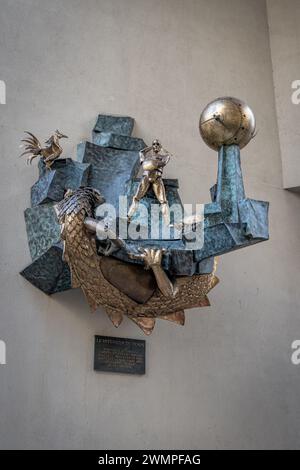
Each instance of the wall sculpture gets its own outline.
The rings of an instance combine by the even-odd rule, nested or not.
[[[147,334],[151,333],[157,319],[165,319],[183,325],[185,320],[184,309],[209,305],[207,294],[219,282],[215,274],[217,257],[221,255],[268,239],[268,203],[247,198],[244,189],[239,151],[254,137],[255,121],[251,109],[243,102],[234,98],[218,98],[205,108],[200,118],[200,132],[205,142],[218,153],[218,169],[217,182],[211,189],[211,202],[204,204],[202,215],[196,214],[170,219],[169,208],[182,206],[178,190],[178,180],[162,178],[162,170],[170,156],[156,139],[148,148],[143,140],[132,136],[134,121],[131,117],[99,115],[92,133],[92,141],[78,144],[76,161],[69,158],[58,158],[62,150],[53,147],[55,138],[67,137],[56,132],[45,150],[30,132],[24,142],[30,158],[40,155],[38,181],[31,187],[31,207],[25,210],[25,218],[31,262],[20,274],[47,295],[73,288],[81,287],[92,310],[102,305],[115,327],[119,326],[125,314]],[[191,246],[189,236],[196,229],[203,230],[200,246]],[[155,222],[146,216],[153,207],[163,212]],[[112,218],[100,211],[109,204],[116,209]],[[120,208],[120,196],[127,201],[125,209]],[[164,228],[169,228],[168,237],[161,235]],[[144,171],[141,179],[137,176],[141,165]],[[154,228],[159,236],[151,237]],[[127,236],[121,235],[125,227]],[[144,156],[151,151],[151,158]]]

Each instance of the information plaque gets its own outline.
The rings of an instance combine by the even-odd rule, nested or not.
[[[100,371],[134,374],[145,374],[145,341],[125,338],[102,336],[96,335],[95,338],[94,363],[94,370]]]

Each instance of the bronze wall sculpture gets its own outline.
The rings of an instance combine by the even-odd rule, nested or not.
[[[145,235],[135,239],[131,236],[120,236],[121,223],[138,227],[153,228],[153,218],[146,222],[139,207],[143,204],[150,206],[163,204],[165,209],[175,202],[181,204],[177,189],[178,181],[161,178],[161,169],[153,168],[153,153],[149,161],[152,166],[144,169],[142,180],[136,179],[140,164],[148,151],[159,153],[161,145],[155,140],[150,148],[140,139],[131,137],[134,119],[127,117],[99,115],[93,134],[93,143],[83,143],[78,146],[78,162],[68,159],[60,159],[51,163],[51,169],[42,158],[39,164],[40,178],[32,189],[32,206],[25,213],[32,263],[20,273],[36,286],[49,294],[75,287],[82,289],[92,310],[102,305],[114,325],[119,326],[125,315],[139,326],[146,334],[150,334],[154,327],[156,319],[165,319],[183,325],[185,320],[184,309],[209,305],[207,294],[218,282],[215,272],[217,255],[251,245],[268,239],[268,203],[246,198],[242,178],[239,147],[247,144],[254,134],[255,123],[252,111],[240,100],[225,97],[217,100],[206,107],[200,119],[201,134],[208,145],[218,150],[219,159],[217,184],[211,188],[212,202],[205,204],[202,222],[196,215],[184,218],[170,225],[179,227],[203,225],[204,236],[202,245],[192,249],[184,237],[170,235],[170,239],[162,238],[152,239]],[[108,203],[115,207],[119,196],[127,196],[129,206],[133,200],[132,210],[123,214],[117,210],[114,221],[98,213]],[[145,182],[145,177],[149,179],[149,172],[155,171],[155,178],[161,179],[160,186],[166,194],[163,198]],[[162,169],[168,161],[168,153],[164,150]],[[166,220],[166,210],[162,214]]]

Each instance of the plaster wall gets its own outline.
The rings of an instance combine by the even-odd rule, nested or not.
[[[6,105],[0,105],[1,180],[0,191],[1,230],[0,337],[6,344],[6,365],[0,365],[0,448],[66,449],[161,448],[291,448],[300,445],[300,367],[291,364],[291,342],[300,338],[300,244],[299,195],[282,190],[282,174],[276,117],[266,4],[261,0],[84,0],[0,0],[0,79],[6,82]],[[93,335],[100,334],[143,339],[143,333],[126,319],[117,331],[101,310],[92,316],[80,290],[71,291],[47,297],[24,280],[18,273],[30,260],[23,217],[23,210],[29,206],[29,189],[37,177],[37,167],[17,158],[22,130],[29,130],[44,138],[57,127],[69,136],[64,155],[75,158],[77,142],[88,137],[98,112],[129,115],[136,119],[134,134],[148,142],[157,136],[174,155],[167,169],[166,177],[179,177],[183,202],[209,202],[209,187],[216,183],[217,155],[202,143],[198,130],[199,113],[209,101],[221,95],[233,95],[245,100],[255,112],[259,131],[256,137],[241,153],[246,192],[249,197],[270,201],[270,241],[221,257],[218,270],[220,283],[210,294],[211,307],[189,310],[184,328],[161,321],[147,341],[147,374],[141,377],[93,372]]]
[[[300,31],[299,27],[300,17],[300,4],[298,0],[290,0],[287,2],[280,0],[267,0],[267,8],[274,82],[274,89],[278,120],[278,126],[280,141],[283,171],[283,182],[285,188],[300,190],[300,171],[299,158],[300,136],[299,128],[300,114]]]

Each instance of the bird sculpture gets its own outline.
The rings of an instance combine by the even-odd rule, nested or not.
[[[31,163],[33,159],[39,156],[41,157],[45,164],[47,169],[50,170],[52,165],[55,160],[59,158],[63,150],[59,142],[60,139],[68,137],[60,132],[61,131],[56,130],[53,135],[51,135],[49,139],[45,141],[46,146],[43,148],[40,142],[31,132],[25,131],[28,136],[20,141],[24,143],[20,146],[26,149],[19,157],[27,155],[27,163]]]

